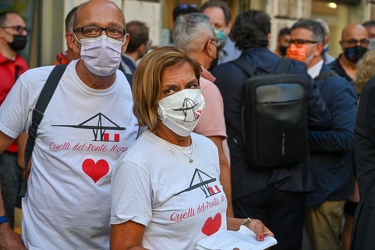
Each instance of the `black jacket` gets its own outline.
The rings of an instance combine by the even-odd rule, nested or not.
[[[245,73],[239,67],[232,63],[228,62],[217,66],[212,72],[216,79],[215,83],[221,92],[224,103],[224,113],[227,127],[228,139],[228,144],[230,149],[231,165],[232,189],[232,195],[233,199],[238,199],[251,193],[265,189],[267,185],[273,184],[277,189],[287,191],[305,192],[313,190],[311,175],[311,169],[308,164],[308,162],[288,167],[269,170],[257,170],[251,169],[247,166],[244,147],[241,141],[242,135],[241,104],[241,96],[243,83],[247,77]],[[308,121],[310,126],[325,128],[329,127],[330,119],[330,115],[313,80],[308,76],[306,66],[302,63],[293,60],[290,66],[289,72],[302,75],[306,79],[307,85],[308,113]],[[243,51],[242,55],[249,63],[253,64],[258,71],[267,73],[271,73],[275,71],[276,64],[279,58],[267,48],[251,48]]]
[[[374,235],[375,229],[375,77],[372,77],[366,84],[362,91],[357,113],[357,118],[355,127],[354,144],[356,161],[357,175],[360,194],[360,201],[356,210],[353,229],[351,245],[351,250],[362,250],[375,249],[375,239]]]

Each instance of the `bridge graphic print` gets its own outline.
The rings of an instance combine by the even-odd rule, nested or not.
[[[217,180],[202,171],[198,169],[196,169],[192,178],[190,185],[187,189],[183,190],[175,195],[181,194],[181,193],[193,190],[197,188],[200,188],[207,198],[221,192],[218,186],[216,185],[213,187],[208,184],[214,182]]]
[[[103,114],[99,112],[99,113],[77,125],[53,125],[51,126],[62,127],[68,127],[80,129],[91,129],[93,133],[94,137],[93,141],[99,141],[116,142],[120,141],[120,134],[118,133],[113,133],[112,138],[109,138],[112,136],[106,131],[114,131],[123,130],[127,129],[124,127],[120,127],[106,116]]]

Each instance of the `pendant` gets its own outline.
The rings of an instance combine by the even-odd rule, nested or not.
[[[193,159],[189,159],[189,163],[192,163],[193,161]]]

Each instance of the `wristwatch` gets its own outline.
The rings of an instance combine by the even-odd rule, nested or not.
[[[5,216],[0,216],[0,224],[4,224],[2,223],[8,222],[7,216],[3,215]]]

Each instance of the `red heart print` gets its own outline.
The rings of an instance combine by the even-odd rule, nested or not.
[[[95,163],[94,160],[91,159],[87,159],[83,161],[82,167],[83,171],[89,176],[92,178],[95,183],[109,172],[109,167],[108,163],[104,160],[100,160]]]
[[[207,236],[211,235],[218,231],[221,225],[222,221],[221,214],[219,213],[217,214],[216,214],[214,218],[210,217],[207,219],[202,228],[202,233],[203,233]]]

